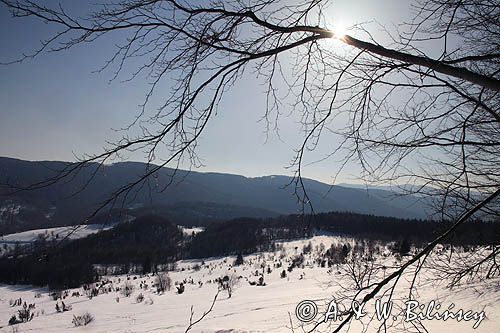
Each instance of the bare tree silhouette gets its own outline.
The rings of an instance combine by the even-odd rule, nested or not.
[[[405,184],[408,192],[433,196],[443,219],[453,219],[455,224],[416,255],[378,283],[372,283],[361,302],[368,302],[385,286],[398,280],[404,270],[425,260],[434,247],[474,215],[489,219],[498,219],[500,186],[500,120],[499,107],[500,9],[496,1],[441,0],[417,1],[413,3],[415,15],[411,22],[402,22],[398,31],[386,31],[392,42],[383,47],[362,24],[352,29],[359,37],[343,35],[327,27],[325,15],[329,1],[290,1],[258,0],[210,1],[194,4],[187,1],[165,0],[125,0],[93,8],[87,17],[81,18],[70,15],[61,7],[48,7],[37,1],[0,0],[15,16],[37,18],[61,29],[33,52],[11,62],[21,62],[45,52],[60,52],[81,44],[91,43],[104,36],[117,33],[126,38],[100,70],[112,72],[112,79],[128,74],[127,81],[145,77],[151,84],[137,118],[126,130],[138,129],[141,134],[131,137],[127,136],[98,154],[84,157],[79,162],[69,165],[55,177],[17,190],[37,189],[68,178],[92,162],[102,163],[129,151],[145,151],[149,167],[142,176],[117,190],[97,211],[127,196],[135,188],[142,186],[162,167],[188,160],[195,166],[199,164],[196,149],[199,137],[215,113],[225,93],[247,73],[253,71],[266,86],[267,108],[262,112],[269,131],[280,127],[276,121],[286,113],[300,114],[305,134],[291,165],[295,171],[294,185],[298,197],[304,205],[312,205],[302,183],[303,156],[317,147],[321,137],[333,132],[343,138],[331,151],[331,156],[343,156],[338,172],[354,160],[362,166],[362,178],[368,182]],[[491,266],[490,272],[498,273],[497,256],[499,247],[493,246],[484,256],[469,263],[471,270],[479,263]],[[163,98],[161,107],[150,114],[147,107],[164,81],[173,82],[171,89]],[[158,165],[152,164],[161,146],[169,152]],[[429,56],[428,45],[430,41],[441,48],[436,57]],[[352,320],[352,313],[334,330],[339,331]],[[284,105],[280,94],[283,90],[292,102]],[[347,119],[345,126],[337,126],[341,119]],[[327,42],[333,39],[339,43],[333,47]]]

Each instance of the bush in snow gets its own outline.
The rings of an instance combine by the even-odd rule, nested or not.
[[[407,239],[403,239],[403,240],[396,243],[394,247],[393,252],[402,256],[407,255],[410,253],[411,249],[411,245]]]
[[[228,297],[231,298],[233,292],[235,287],[237,286],[239,281],[237,277],[233,274],[229,275],[227,275],[223,277],[217,279],[217,281],[219,286],[219,290],[223,290],[227,292],[228,293]]]
[[[22,309],[18,310],[17,317],[14,315],[10,318],[9,323],[9,325],[14,325],[20,323],[25,323],[30,321],[34,318],[34,314],[35,304],[30,304],[28,305],[25,301]]]
[[[71,305],[67,305],[63,302],[65,301],[61,301],[61,305],[60,306],[58,301],[55,306],[57,312],[63,312],[70,311],[72,309]]]
[[[177,288],[177,292],[178,294],[182,294],[184,292],[185,288],[184,284],[182,283],[181,283],[175,288]]]
[[[61,298],[62,298],[62,291],[55,291],[50,294],[50,295],[54,301],[56,301]]]
[[[233,265],[235,266],[239,266],[243,264],[244,262],[244,260],[241,253],[239,254],[238,254],[236,259]]]
[[[25,301],[21,310],[18,310],[18,316],[20,321],[24,323],[25,322],[31,321],[33,319],[34,315],[35,303],[27,305],[27,304]]]
[[[312,250],[312,244],[310,241],[308,244],[303,246],[303,248],[302,253],[305,254],[309,254]]]
[[[9,320],[8,324],[11,325],[15,325],[19,323],[20,323],[17,318],[16,315],[12,315],[12,316]]]
[[[22,305],[22,299],[20,298],[18,299],[13,300],[11,299],[9,300],[9,304],[11,307],[20,306]]]
[[[160,293],[170,290],[172,282],[167,272],[162,272],[157,274],[155,283],[156,281],[157,292]]]
[[[134,287],[132,283],[126,280],[121,290],[122,295],[126,297],[132,296],[131,295],[133,291]]]
[[[260,276],[258,280],[257,286],[266,286],[266,284],[264,280],[264,277],[262,276]]]
[[[73,315],[72,323],[73,323],[75,327],[84,326],[85,326],[94,321],[94,317],[88,312],[83,313],[85,314],[79,315]]]
[[[100,291],[96,288],[94,287],[90,287],[85,290],[86,295],[89,299],[93,299],[91,298],[98,296],[99,292]]]

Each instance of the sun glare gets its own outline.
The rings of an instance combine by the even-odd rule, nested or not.
[[[337,20],[336,19],[334,23],[333,20],[330,25],[327,25],[329,29],[333,34],[332,38],[329,38],[324,40],[327,44],[331,44],[331,46],[335,48],[344,47],[345,45],[344,39],[345,37],[349,32],[347,26],[341,21]]]
[[[337,39],[342,40],[345,36],[348,33],[347,28],[342,22],[335,22],[333,25],[331,30],[334,34],[334,38]]]
[[[345,47],[345,36],[349,34],[350,30],[349,27],[351,22],[348,22],[344,19],[337,16],[330,16],[325,18],[325,25],[332,34],[332,38],[323,39],[325,43],[336,49]]]

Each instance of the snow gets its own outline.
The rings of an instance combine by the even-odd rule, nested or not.
[[[10,203],[3,206],[0,206],[0,224],[7,223],[11,221],[14,216],[19,215],[20,212],[23,207],[23,206],[15,204]]]
[[[287,267],[285,261],[302,251],[302,247],[311,242],[315,251],[321,242],[328,249],[332,243],[340,244],[353,241],[345,238],[323,235],[309,239],[283,243],[285,250],[252,254],[244,257],[245,264],[237,267],[231,267],[236,257],[212,258],[201,260],[178,260],[176,270],[168,273],[172,280],[172,289],[160,295],[151,287],[155,280],[154,276],[107,276],[111,283],[105,286],[121,287],[127,279],[136,286],[131,298],[116,292],[104,293],[90,299],[86,297],[82,288],[70,290],[65,303],[72,306],[72,311],[57,313],[55,309],[56,302],[48,294],[48,290],[25,286],[0,285],[0,328],[0,332],[12,332],[11,327],[7,326],[8,319],[20,308],[9,306],[9,300],[21,297],[23,302],[36,303],[35,317],[31,322],[17,325],[21,332],[185,332],[188,325],[192,306],[195,320],[209,309],[217,292],[217,283],[210,282],[224,275],[234,274],[241,277],[230,299],[225,291],[220,293],[212,311],[189,332],[291,332],[291,321],[295,332],[303,332],[295,315],[296,305],[303,300],[314,300],[324,311],[323,305],[328,303],[341,287],[348,284],[345,274],[337,274],[337,267],[323,268],[307,263],[312,261],[312,255],[307,255],[305,268],[296,268],[284,278],[280,278],[281,271]],[[430,283],[428,271],[424,269],[420,275],[418,295],[413,296],[423,303],[438,298],[444,307],[453,302],[456,308],[470,309],[474,311],[485,311],[487,317],[476,330],[472,329],[473,321],[465,322],[434,320],[426,321],[429,332],[497,332],[500,323],[499,280],[489,281],[487,286],[493,287],[479,297],[478,292],[485,292],[484,286],[479,283],[449,291],[434,282]],[[74,314],[80,314],[89,311],[96,319],[86,327],[73,327],[72,320]],[[254,271],[262,272],[261,263],[271,266],[273,272],[264,274],[266,286],[252,286],[246,281],[258,281]],[[401,281],[403,288],[399,293],[394,295],[394,299],[408,299],[406,284],[411,282],[411,276],[406,276]],[[173,283],[187,280],[185,293],[177,294]],[[362,320],[353,322],[349,332],[360,332]],[[395,257],[380,258],[389,268],[395,261]],[[272,267],[281,257],[284,264],[280,269]],[[146,300],[137,304],[136,297],[141,292]],[[70,297],[74,291],[78,291],[85,296]],[[375,332],[379,325],[373,325],[367,332]],[[141,282],[148,285],[147,289],[140,289]],[[327,326],[322,326],[322,332],[328,332]],[[41,293],[41,297],[35,298],[36,293]]]
[[[109,229],[113,227],[113,225],[90,224],[88,225],[60,227],[41,229],[37,229],[0,236],[0,257],[5,252],[13,248],[17,242],[21,245],[32,243],[39,239],[43,238],[48,241],[58,239],[75,239],[82,238],[100,231]]]
[[[13,215],[18,215],[22,207],[21,205],[12,204],[8,204],[8,205],[0,207],[0,216],[5,213],[7,213]]]
[[[68,236],[69,239],[73,239],[82,238],[94,233],[104,230],[110,229],[112,226],[107,225],[105,226],[98,224],[91,224],[87,225],[77,226],[60,227],[41,229],[37,229],[11,234],[0,236],[0,241],[17,242],[34,242],[42,236],[47,240],[54,240],[57,234],[60,239]]]
[[[184,235],[191,236],[191,235],[199,233],[205,230],[205,228],[203,227],[190,227],[190,228],[179,226],[181,229]]]

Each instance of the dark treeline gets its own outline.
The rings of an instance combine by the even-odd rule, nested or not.
[[[374,240],[391,241],[395,241],[403,239],[407,239],[411,241],[415,244],[426,243],[432,240],[446,230],[450,228],[453,223],[452,221],[434,221],[411,219],[403,219],[370,215],[357,214],[346,212],[333,212],[331,213],[323,213],[315,215],[311,223],[314,228],[330,232]],[[493,221],[471,220],[461,226],[447,238],[446,243],[454,245],[487,245],[500,243],[500,223]],[[298,221],[302,217],[294,216],[289,216],[284,219],[292,219]]]
[[[289,220],[285,217],[270,219],[242,218],[237,219],[208,226],[204,231],[195,235],[188,246],[187,255],[192,258],[198,258],[236,254],[247,254],[259,251],[273,250],[273,241],[278,239],[287,240],[300,238],[312,235],[312,229],[306,227],[302,221]]]
[[[130,222],[120,224],[112,229],[100,232],[81,239],[63,242],[57,241],[51,242],[37,241],[30,254],[15,253],[7,258],[0,258],[0,281],[13,284],[21,283],[32,284],[42,286],[47,285],[52,288],[76,287],[84,283],[93,282],[96,276],[95,264],[106,265],[119,265],[126,267],[125,272],[131,266],[140,266],[144,273],[154,270],[157,265],[163,265],[177,260],[183,251],[179,249],[182,245],[183,235],[177,226],[160,217],[152,216],[145,216]]]
[[[402,219],[352,213],[333,212],[319,214],[310,217],[298,215],[291,215],[268,219],[256,219],[252,218],[238,219],[211,225],[203,232],[196,235],[190,244],[188,254],[194,258],[201,258],[209,256],[220,256],[232,254],[249,253],[261,250],[272,250],[274,240],[286,240],[309,237],[316,232],[326,232],[371,240],[388,241],[409,241],[414,245],[419,246],[432,240],[449,227],[452,222],[440,222],[409,219]],[[455,245],[487,245],[500,243],[500,224],[494,222],[470,221],[461,227],[448,238],[448,243]]]
[[[449,226],[450,222],[437,222],[391,218],[350,213],[325,213],[309,217],[291,215],[265,219],[253,218],[241,218],[209,225],[204,231],[193,236],[183,236],[182,232],[177,226],[158,216],[149,216],[138,218],[131,222],[122,223],[111,229],[78,240],[53,243],[38,241],[32,248],[32,252],[26,255],[16,251],[9,257],[0,258],[0,282],[9,283],[22,283],[59,288],[74,287],[94,281],[97,277],[96,265],[122,268],[111,273],[127,273],[131,271],[148,273],[182,258],[200,258],[239,254],[246,254],[258,251],[274,250],[274,243],[278,240],[288,240],[309,237],[318,232],[324,232],[372,240],[403,242],[417,246],[427,243]],[[500,244],[500,224],[492,222],[469,221],[448,239],[450,244],[462,246]]]

